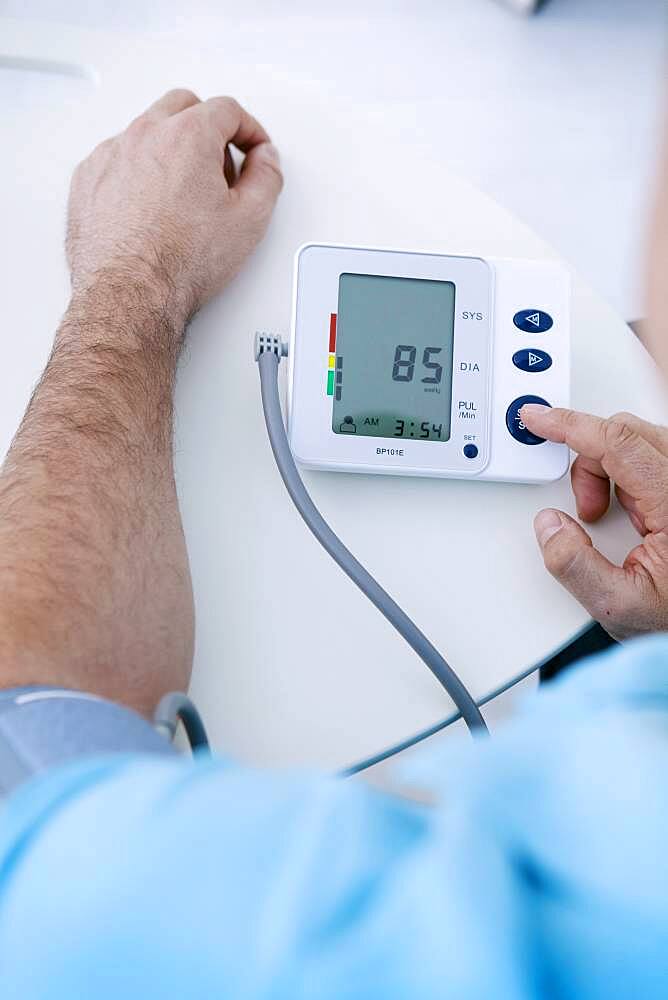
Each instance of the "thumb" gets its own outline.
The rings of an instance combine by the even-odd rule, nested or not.
[[[580,602],[587,611],[607,629],[614,634],[616,623],[627,617],[630,609],[637,605],[638,597],[633,576],[611,562],[593,546],[590,536],[575,520],[563,512],[552,509],[546,509],[539,512],[534,521],[534,528],[547,570]]]

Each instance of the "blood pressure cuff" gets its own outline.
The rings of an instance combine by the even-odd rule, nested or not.
[[[135,752],[172,755],[177,752],[146,720],[133,711],[101,698],[81,692],[50,687],[26,687],[0,692],[0,796],[6,795],[23,782],[41,771],[86,755]]]

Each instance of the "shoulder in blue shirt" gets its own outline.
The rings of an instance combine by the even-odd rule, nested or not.
[[[437,804],[428,807],[392,798],[361,783],[302,772],[259,772],[214,759],[178,760],[126,757],[87,760],[37,778],[17,791],[0,811],[0,963],[3,998],[54,1000],[168,997],[290,998],[365,998],[569,998],[664,997],[668,980],[668,870],[664,858],[668,828],[668,640],[655,637],[597,657],[527,702],[521,715],[489,741],[423,750],[413,768],[413,777],[428,785]]]

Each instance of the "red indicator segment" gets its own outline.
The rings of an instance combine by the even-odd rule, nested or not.
[[[335,353],[336,338],[336,334],[337,314],[331,314],[330,317],[329,348],[329,353],[331,354]]]

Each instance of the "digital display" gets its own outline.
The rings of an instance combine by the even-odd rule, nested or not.
[[[336,434],[443,442],[450,438],[455,300],[455,284],[445,281],[346,273],[340,275],[336,337],[335,376],[332,428]]]

